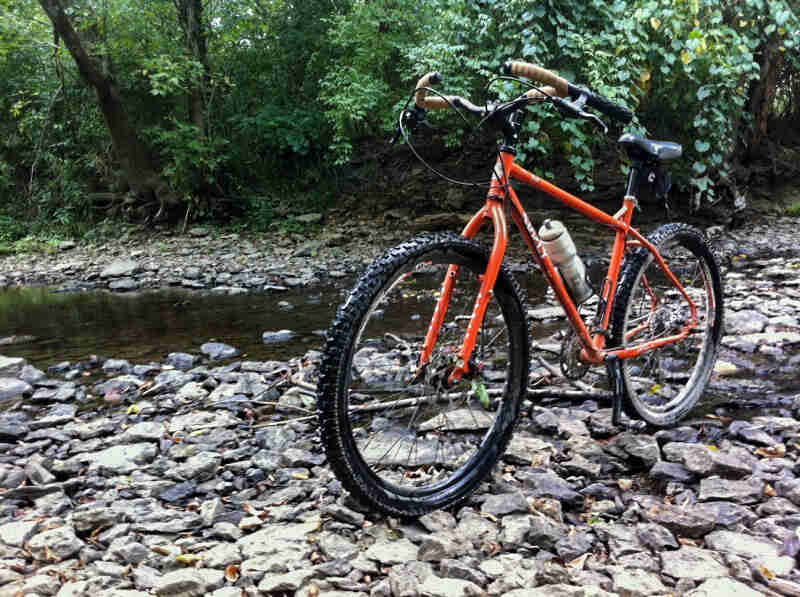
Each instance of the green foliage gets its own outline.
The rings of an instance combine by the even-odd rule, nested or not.
[[[183,0],[98,3],[72,0],[68,13],[87,51],[109,77],[160,175],[195,218],[217,198],[258,229],[281,225],[291,232],[295,223],[275,211],[279,198],[319,208],[328,202],[337,183],[392,127],[419,76],[434,69],[444,73],[440,91],[484,101],[486,84],[508,58],[536,62],[633,109],[638,115],[628,130],[681,142],[686,152],[674,166],[679,185],[692,193],[694,203],[719,200],[734,177],[733,165],[746,150],[752,124],[750,98],[760,80],[762,59],[769,45],[777,45],[782,58],[769,115],[794,127],[800,122],[800,13],[795,0],[540,0],[425,0],[306,0],[301,8],[285,0],[228,0],[202,3],[207,56],[197,56],[180,24],[177,8]],[[0,0],[0,199],[0,242],[8,243],[55,228],[78,236],[106,214],[107,196],[129,197],[130,186],[92,89],[83,79],[62,42],[54,45],[52,26],[36,0]],[[597,173],[616,150],[614,135],[602,137],[589,123],[563,120],[551,107],[533,106],[525,125],[521,156],[536,172],[550,177],[557,164],[567,164],[582,191],[592,191]],[[520,91],[517,86],[499,82],[491,92],[502,99]]]
[[[800,202],[796,202],[789,205],[786,209],[786,214],[790,216],[795,217],[800,216]]]

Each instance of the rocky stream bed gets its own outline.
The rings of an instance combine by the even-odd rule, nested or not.
[[[800,250],[796,243],[797,219],[774,219],[733,231],[711,230],[726,270],[726,335],[707,403],[678,427],[634,433],[612,428],[607,401],[528,403],[506,456],[471,498],[454,511],[440,511],[410,522],[383,517],[354,503],[330,472],[318,442],[313,395],[319,351],[272,361],[240,359],[236,348],[209,341],[199,354],[173,353],[158,362],[138,363],[93,355],[42,370],[18,357],[0,357],[0,597],[23,595],[122,597],[210,595],[399,596],[501,595],[522,596],[684,595],[699,596],[800,595],[800,418],[800,381],[795,373],[800,357]],[[184,237],[132,250],[123,240],[102,252],[81,248],[35,259],[16,256],[0,260],[0,282],[5,285],[48,283],[68,290],[101,286],[116,290],[175,284],[227,293],[302,284],[356,270],[397,233],[352,235],[345,228],[306,253],[300,240],[270,246],[231,238]]]

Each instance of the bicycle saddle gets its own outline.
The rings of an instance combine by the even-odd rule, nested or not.
[[[643,159],[649,161],[655,160],[664,161],[679,158],[682,154],[682,149],[681,145],[671,142],[650,140],[633,134],[628,133],[623,135],[618,139],[618,143],[624,147],[631,159]]]

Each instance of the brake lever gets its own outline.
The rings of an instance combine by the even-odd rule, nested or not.
[[[591,121],[597,125],[602,129],[604,134],[608,134],[608,128],[605,124],[597,115],[582,111],[578,114],[582,118]]]

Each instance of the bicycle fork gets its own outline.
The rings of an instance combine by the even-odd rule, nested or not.
[[[486,219],[491,219],[495,231],[493,247],[487,268],[482,278],[480,291],[477,296],[462,346],[457,356],[459,362],[448,377],[448,383],[452,386],[470,372],[469,362],[477,341],[477,336],[481,327],[503,260],[508,241],[507,223],[502,200],[490,198],[487,203],[470,221],[463,230],[462,236],[472,239],[484,224]],[[428,364],[446,314],[459,271],[459,266],[451,264],[445,277],[433,316],[423,346],[418,368],[418,374]]]

